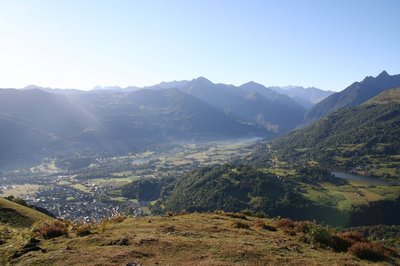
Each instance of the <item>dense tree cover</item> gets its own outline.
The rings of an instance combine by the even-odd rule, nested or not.
[[[383,224],[398,224],[400,220],[397,213],[399,209],[398,202],[394,201],[380,201],[363,206],[354,206],[351,210],[343,211],[331,205],[309,200],[300,193],[303,189],[302,184],[306,183],[320,186],[320,182],[328,182],[338,185],[346,184],[347,181],[336,178],[319,166],[298,168],[295,175],[291,177],[280,177],[253,166],[235,165],[220,165],[218,166],[200,168],[182,177],[176,178],[146,179],[140,179],[122,187],[121,192],[124,197],[137,199],[141,201],[154,201],[150,207],[153,214],[164,214],[170,211],[175,212],[185,211],[192,212],[203,212],[219,210],[237,212],[248,210],[254,213],[263,213],[272,217],[281,216],[299,220],[313,220],[335,226],[348,226],[371,225],[376,224],[376,219]]]
[[[379,201],[371,202],[365,205],[361,205],[357,207],[355,207],[351,214],[349,224],[352,226],[361,226],[366,224],[367,220],[369,225],[387,224],[392,225],[400,225],[400,196],[393,200],[383,200]]]
[[[255,168],[248,166],[232,166],[224,165],[211,168],[204,168],[197,170],[177,181],[174,189],[166,202],[166,211],[210,211],[214,210],[239,211],[246,209],[256,212],[262,212],[266,214],[274,216],[278,215],[294,217],[300,217],[302,211],[309,203],[296,191],[296,187],[290,181],[281,179],[275,175],[265,173]]]
[[[302,182],[307,183],[312,183],[327,182],[338,185],[342,185],[347,184],[347,181],[336,177],[329,171],[325,168],[318,166],[313,166],[307,165],[309,166],[295,166],[296,170],[296,174],[294,177]]]
[[[75,157],[61,158],[57,160],[56,161],[56,167],[68,170],[79,170],[87,167],[91,164],[96,162],[95,158],[92,157],[94,156],[80,156],[76,155]]]
[[[168,190],[168,185],[174,181],[174,177],[170,177],[164,178],[159,179],[153,178],[145,178],[134,181],[126,185],[121,188],[121,193],[124,197],[133,199],[137,199],[140,201],[153,201],[163,197],[164,193]]]

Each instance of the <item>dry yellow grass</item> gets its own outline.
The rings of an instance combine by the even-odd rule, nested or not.
[[[96,224],[90,228],[91,234],[80,238],[72,230],[68,237],[64,236],[48,240],[40,239],[39,245],[42,251],[28,252],[20,257],[9,260],[12,265],[126,265],[130,263],[144,265],[361,265],[369,263],[362,261],[347,253],[337,253],[302,242],[300,233],[294,234],[288,234],[281,227],[276,231],[264,230],[264,225],[275,225],[275,220],[247,216],[245,220],[220,213],[208,214],[187,214],[168,217],[155,217],[129,218],[122,221],[113,221],[108,223],[106,229]],[[250,228],[234,226],[238,221],[246,223]]]

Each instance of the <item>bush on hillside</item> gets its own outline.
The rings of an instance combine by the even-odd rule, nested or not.
[[[298,221],[300,222],[295,222],[295,226],[297,231],[300,232],[304,233],[308,233],[310,230],[315,224],[315,223],[308,221]]]
[[[257,220],[254,225],[257,227],[258,227],[264,230],[271,231],[277,231],[277,228],[274,226],[266,224],[265,222],[261,220]]]
[[[60,221],[55,221],[53,222],[47,222],[41,225],[34,229],[34,231],[37,235],[41,236],[46,239],[48,239],[58,237],[65,235],[68,235],[68,225]]]
[[[2,226],[0,226],[0,245],[5,244],[7,240],[11,238],[11,236],[12,232],[9,229],[9,228]]]
[[[93,227],[92,226],[91,224],[77,224],[73,226],[76,232],[76,235],[82,237],[82,236],[86,236],[91,234],[93,233],[89,230]]]
[[[357,242],[366,242],[367,240],[358,232],[350,231],[346,231],[348,232],[340,232],[335,234],[332,238],[331,243],[331,247],[337,252],[346,252],[351,246]]]
[[[295,226],[295,224],[293,220],[286,218],[282,218],[284,219],[279,219],[279,220],[275,222],[275,225],[279,228],[294,228]]]
[[[241,229],[250,229],[250,226],[246,223],[239,221],[234,221],[232,225],[233,225],[233,227]]]
[[[224,212],[223,212],[222,215],[233,218],[247,220],[247,218],[245,214],[241,213]]]
[[[385,249],[382,245],[378,243],[368,242],[356,242],[349,248],[349,252],[354,255],[361,259],[369,260],[374,261],[379,261],[384,260],[386,256],[385,253]]]

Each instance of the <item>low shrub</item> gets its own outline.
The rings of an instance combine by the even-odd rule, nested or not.
[[[105,232],[109,224],[110,224],[109,219],[104,219],[100,221],[99,226],[101,232]]]
[[[241,229],[250,229],[250,226],[246,223],[239,221],[234,221],[233,223],[233,227]]]
[[[240,213],[247,216],[254,216],[253,213],[249,210],[242,210]]]
[[[297,235],[296,231],[290,228],[284,228],[283,231],[286,235],[293,236]]]
[[[77,224],[79,225],[75,225],[74,228],[76,231],[76,235],[82,237],[82,236],[86,236],[92,234],[92,232],[90,230],[92,226],[91,224]]]
[[[191,213],[185,210],[182,211],[181,211],[177,214],[181,216],[182,215],[188,215]]]
[[[379,261],[384,260],[386,256],[385,253],[385,249],[382,245],[378,243],[368,242],[356,242],[350,247],[348,251],[352,254],[356,256],[361,259],[369,260],[374,261]]]
[[[296,231],[304,233],[308,233],[313,226],[315,226],[315,223],[308,221],[302,221],[298,222],[295,222],[295,225]]]
[[[268,218],[268,217],[265,213],[259,212],[258,212],[254,214],[255,217],[260,218]]]
[[[178,216],[187,215],[191,213],[185,210],[182,211],[176,212],[171,211],[167,212],[165,216],[167,217],[171,217]]]
[[[227,213],[223,213],[223,215],[228,217],[240,219],[247,220],[247,218],[245,214],[240,213],[236,213],[226,212]]]
[[[340,232],[335,234],[332,238],[331,243],[331,247],[337,252],[346,252],[354,243],[359,242],[366,242],[367,240],[358,232],[350,231],[346,231],[348,232]]]
[[[311,243],[321,245],[319,246],[327,247],[331,246],[331,242],[333,235],[332,231],[328,228],[322,225],[316,224],[315,224],[309,228],[307,233],[310,237]]]
[[[293,222],[292,220],[287,218],[282,218],[284,219],[279,219],[279,220],[275,222],[276,227],[281,228],[294,228],[295,226],[294,220]]]
[[[351,247],[352,243],[353,242],[348,241],[348,239],[343,238],[339,237],[337,234],[333,236],[331,240],[331,246],[335,252],[347,252],[350,247]]]
[[[40,225],[36,228],[34,229],[34,233],[46,239],[48,239],[58,237],[65,235],[68,235],[68,225],[60,221],[55,221],[53,222],[44,222],[46,223]]]
[[[255,223],[255,227],[256,226],[262,229],[270,231],[277,231],[277,228],[274,226],[265,224],[265,222],[261,220],[257,220]]]
[[[360,232],[352,231],[347,231],[345,232],[339,232],[336,234],[337,236],[347,240],[353,243],[358,242],[364,242],[368,240],[366,238],[362,236]]]
[[[8,229],[10,228],[0,226],[0,245],[5,244],[7,240],[11,238],[11,236],[12,232]]]
[[[126,218],[125,216],[118,214],[120,215],[111,216],[113,217],[109,218],[110,221],[115,223],[119,223],[123,222]]]

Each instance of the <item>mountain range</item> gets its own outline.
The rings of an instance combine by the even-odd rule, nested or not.
[[[116,87],[96,88],[90,91],[82,91],[71,89],[66,90],[46,88],[31,85],[21,90],[11,89],[0,89],[0,118],[1,136],[0,167],[18,165],[45,157],[61,156],[76,152],[114,154],[123,154],[143,149],[152,145],[164,143],[176,140],[217,139],[259,137],[267,138],[288,132],[302,122],[305,109],[290,97],[275,91],[255,82],[250,82],[238,87],[224,84],[215,84],[202,77],[188,81],[165,82],[144,88],[130,87],[123,89]]]
[[[385,71],[384,71],[375,77],[368,76],[362,82],[355,82],[342,91],[333,94],[318,103],[305,114],[305,122],[308,124],[319,119],[320,118],[343,107],[349,107],[356,106],[363,103],[384,91],[393,88],[400,87],[400,75],[390,75]]]
[[[277,133],[287,132],[298,125],[301,120],[306,108],[302,105],[309,107],[315,104],[316,100],[312,101],[313,96],[306,97],[307,90],[299,86],[290,91],[293,95],[304,95],[303,99],[299,101],[300,97],[292,97],[283,92],[278,92],[279,87],[273,87],[269,88],[255,82],[249,82],[240,86],[229,85],[220,83],[215,84],[203,77],[201,77],[189,81],[188,80],[167,82],[162,82],[155,85],[142,88],[132,87],[122,88],[113,86],[109,87],[95,87],[94,90],[117,91],[132,91],[144,89],[159,91],[167,89],[178,89],[203,101],[231,115],[243,120],[247,120],[259,124],[268,130]],[[314,89],[311,93],[321,94],[320,99],[330,94],[318,89]]]
[[[313,87],[304,88],[299,86],[287,86],[283,87],[269,87],[269,88],[274,90],[278,92],[278,93],[285,94],[289,96],[294,100],[304,107],[306,110],[310,109],[315,105],[329,96],[336,92],[330,91],[326,91]]]
[[[119,87],[98,87],[90,91],[66,90],[43,88],[32,85],[21,90],[9,89],[0,90],[0,126],[2,130],[0,144],[0,167],[35,160],[48,156],[61,155],[76,152],[114,154],[123,154],[146,148],[152,145],[165,143],[176,140],[200,140],[256,137],[269,138],[287,133],[303,123],[313,121],[341,107],[355,106],[394,86],[400,86],[400,75],[391,76],[384,71],[375,78],[367,77],[361,82],[356,82],[339,93],[325,92],[314,88],[288,87],[266,87],[253,81],[239,86],[224,84],[216,84],[202,77],[188,81],[163,82],[157,85],[140,88],[131,86],[123,89]],[[307,111],[308,106],[315,103],[314,107]]]

